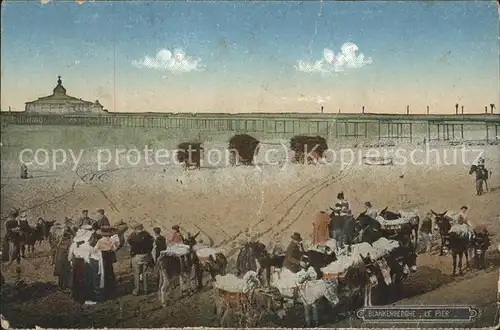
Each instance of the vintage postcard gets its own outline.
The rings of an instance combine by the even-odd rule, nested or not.
[[[1,102],[1,328],[164,328],[173,327],[392,328],[495,327],[500,317],[500,150],[499,1],[410,1],[404,2],[348,1],[11,1],[2,1]]]

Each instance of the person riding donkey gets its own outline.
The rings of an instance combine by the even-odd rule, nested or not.
[[[346,200],[343,192],[341,192],[337,194],[337,200],[333,208],[331,206],[330,209],[334,215],[340,215],[342,210],[349,210],[349,202]]]
[[[365,202],[365,208],[366,206],[365,213],[366,215],[371,217],[371,218],[375,219],[377,218],[379,214],[378,210],[374,209],[370,201],[366,201],[368,202]]]
[[[184,240],[184,238],[180,231],[180,229],[179,225],[175,225],[173,226],[172,227],[173,232],[174,231],[169,241],[169,243],[174,244],[183,244]]]

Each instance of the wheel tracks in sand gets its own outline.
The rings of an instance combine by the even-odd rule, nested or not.
[[[67,191],[61,194],[49,199],[31,206],[25,208],[20,210],[21,212],[26,211],[32,210],[58,201],[66,198],[72,194],[76,191],[76,187],[77,181],[80,179],[76,179],[72,182],[70,190]],[[2,221],[6,219],[8,217],[6,216],[5,216],[1,218]]]
[[[102,182],[101,177],[109,173],[127,169],[129,168],[124,168],[109,170],[103,170],[95,172],[88,172],[83,175],[79,174],[78,167],[76,173],[80,180],[93,187],[97,189],[109,203],[114,210],[118,213],[122,211],[118,208],[116,203],[98,186],[93,182],[96,177]],[[116,193],[117,196],[124,208],[130,211],[134,210],[134,206],[129,203],[126,198],[124,198],[122,194]],[[209,235],[199,226],[191,221],[186,220],[189,224],[195,228],[208,238],[211,243],[213,242],[213,238]],[[147,212],[142,213],[153,223],[165,229],[161,222]],[[87,177],[91,177],[89,181],[85,181]],[[88,163],[84,163],[83,166],[89,165]]]
[[[262,223],[267,220],[274,214],[271,214],[282,206],[286,206],[285,202],[297,194],[301,193],[287,208],[282,216],[267,229],[255,236],[259,239],[270,232],[274,232],[275,233],[273,238],[278,236],[282,231],[287,229],[295,223],[303,213],[306,207],[312,200],[312,198],[322,191],[336,182],[346,177],[350,172],[348,167],[341,169],[339,174],[333,177],[329,174],[321,178],[315,180],[297,189],[289,194],[274,207],[267,215],[263,217],[249,228],[242,230],[232,237],[231,240],[221,242],[218,246],[225,244],[231,244],[232,248],[226,257],[232,257],[239,249],[234,245],[237,238],[255,228]],[[284,228],[278,229],[276,227],[282,224],[296,207],[300,204],[301,201],[305,201],[305,204],[299,213]],[[306,196],[312,192],[312,194],[307,198]]]

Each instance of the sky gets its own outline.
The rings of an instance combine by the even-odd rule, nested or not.
[[[360,112],[363,105],[366,112],[404,113],[408,104],[412,113],[425,113],[427,105],[433,113],[452,113],[457,102],[468,113],[480,113],[492,102],[499,108],[499,11],[496,1],[329,2],[325,1],[221,2],[95,1],[82,3],[42,0],[29,2],[3,1],[1,15],[1,110],[24,110],[24,103],[51,94],[59,74],[69,95],[92,101],[98,100],[110,112],[319,112],[322,105],[325,113]]]

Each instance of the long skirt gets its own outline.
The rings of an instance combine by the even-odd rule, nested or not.
[[[54,269],[54,276],[58,277],[58,284],[60,289],[66,289],[70,287],[71,277],[71,266],[67,258],[68,250],[64,247],[58,247],[56,251],[56,255]]]
[[[115,294],[116,286],[116,280],[113,267],[113,264],[116,260],[115,252],[111,251],[103,251],[102,253],[104,272],[104,283],[103,298],[107,300],[108,299],[113,299]]]
[[[84,282],[85,282],[85,272],[86,264],[83,258],[76,258],[73,262],[72,272],[71,295],[72,299],[76,301],[81,303],[85,302],[86,298]]]
[[[84,284],[86,295],[86,300],[94,301],[94,302],[102,300],[100,285],[99,264],[98,260],[90,259],[88,263],[85,264],[85,279]]]

